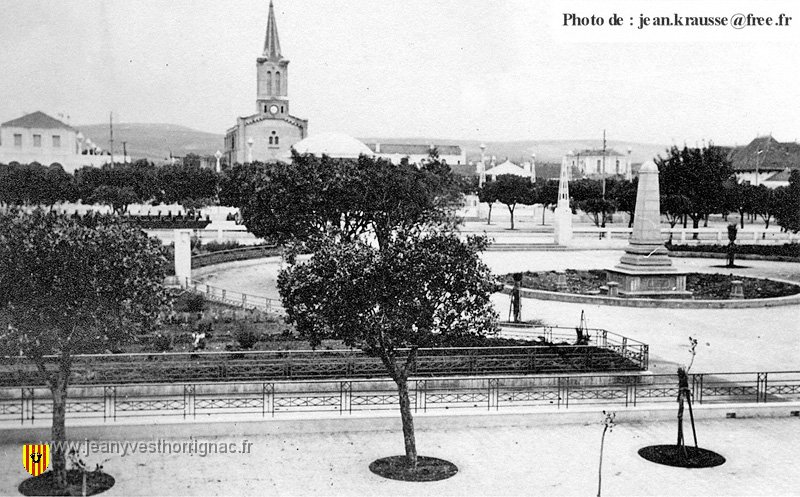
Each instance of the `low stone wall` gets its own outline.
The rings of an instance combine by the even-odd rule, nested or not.
[[[713,252],[691,251],[670,251],[668,256],[679,258],[698,258],[727,259],[727,254]],[[754,254],[741,254],[737,253],[735,257],[736,260],[750,260],[763,261],[786,262],[800,262],[800,258],[785,256],[773,256]]]
[[[542,300],[627,307],[652,308],[701,309],[728,309],[757,308],[800,305],[800,293],[788,296],[771,298],[732,300],[705,300],[671,299],[622,298],[597,295],[588,295],[567,293],[521,288],[521,297]],[[513,287],[505,284],[502,293],[510,294]],[[787,283],[798,285],[793,282],[783,281]]]

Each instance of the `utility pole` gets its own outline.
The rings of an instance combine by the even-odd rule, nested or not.
[[[114,147],[113,145],[114,141],[113,136],[113,111],[111,111],[109,116],[110,136],[109,144],[110,152],[111,159],[110,160],[111,165],[113,166],[114,161],[113,157]]]
[[[602,218],[601,227],[605,229],[606,219],[606,212],[605,208],[606,194],[606,179],[605,175],[606,167],[606,131],[604,128],[603,133],[603,140],[602,163],[602,169],[601,173],[602,177],[602,202],[603,200],[602,209]],[[602,238],[602,232],[601,235]]]
[[[124,141],[122,142],[123,146],[123,163],[127,163],[127,160],[126,141]]]

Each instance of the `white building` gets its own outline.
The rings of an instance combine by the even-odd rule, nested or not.
[[[407,159],[410,164],[420,165],[429,160],[429,154],[434,148],[438,152],[439,160],[450,165],[463,165],[467,164],[465,151],[459,145],[433,144],[414,144],[392,143],[381,143],[378,142],[366,144],[376,157],[382,158],[390,160],[394,164],[400,164],[403,159]]]
[[[579,151],[572,151],[563,156],[562,163],[568,167],[570,171],[577,171],[581,177],[598,178],[604,176],[621,176],[630,179],[631,175],[631,164],[630,155],[627,156],[612,149],[608,149],[604,151],[601,149],[595,150],[588,149]]]
[[[533,180],[530,163],[526,163],[525,167],[521,167],[510,161],[506,159],[506,161],[485,171],[485,176],[491,178],[492,181],[496,180],[498,176],[505,175],[513,175],[528,178]]]
[[[99,166],[110,162],[111,156],[105,154],[89,139],[85,139],[78,130],[42,112],[38,111],[4,123],[0,127],[0,163],[7,164],[13,162],[24,164],[36,162],[46,166],[59,162],[66,172],[71,173],[83,166]]]

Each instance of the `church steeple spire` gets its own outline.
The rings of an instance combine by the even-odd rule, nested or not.
[[[269,7],[269,13],[264,45],[263,56],[271,60],[277,60],[281,59],[281,52],[276,21],[275,18],[273,2],[270,0]]]

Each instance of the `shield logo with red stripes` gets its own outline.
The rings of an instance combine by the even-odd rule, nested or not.
[[[24,444],[22,451],[23,465],[28,472],[34,477],[38,476],[46,471],[49,465],[50,459],[50,449],[48,444]]]

